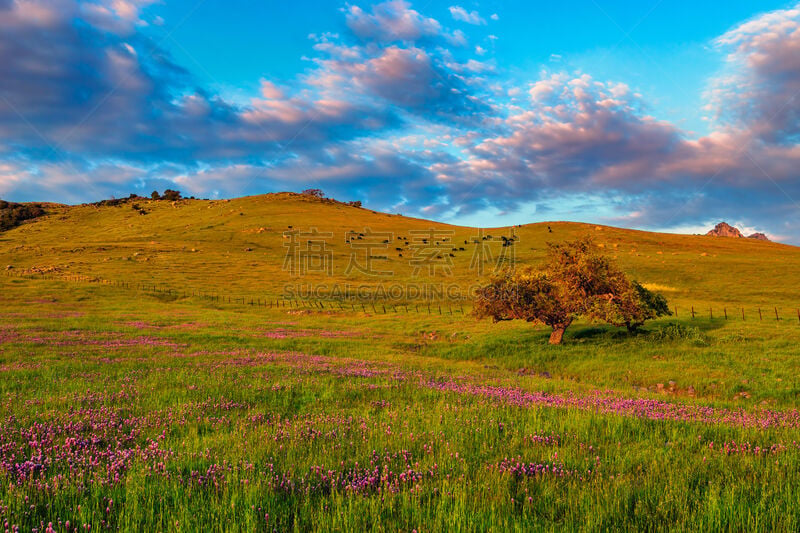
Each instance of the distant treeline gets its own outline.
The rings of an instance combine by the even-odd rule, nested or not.
[[[5,231],[20,225],[23,221],[30,220],[45,215],[46,211],[42,205],[37,203],[25,204],[14,203],[0,200],[0,231]]]
[[[88,205],[101,206],[118,206],[130,204],[133,210],[137,211],[140,215],[145,215],[149,212],[137,202],[141,201],[152,200],[158,201],[163,200],[167,201],[190,200],[195,200],[194,195],[187,198],[182,196],[179,190],[166,189],[162,195],[157,191],[153,191],[149,197],[143,197],[131,192],[130,197],[118,198],[113,198],[91,203]]]

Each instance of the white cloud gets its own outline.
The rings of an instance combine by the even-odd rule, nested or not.
[[[480,16],[478,12],[473,10],[469,12],[461,6],[450,6],[449,10],[454,20],[456,20],[475,25],[485,25],[486,21]]]

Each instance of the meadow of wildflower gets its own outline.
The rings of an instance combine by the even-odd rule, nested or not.
[[[673,316],[653,321],[636,335],[598,324],[578,323],[569,329],[563,346],[547,346],[548,330],[521,323],[492,324],[461,315],[365,311],[332,307],[312,310],[250,306],[174,293],[149,293],[133,288],[67,281],[67,274],[157,282],[208,290],[262,291],[274,297],[283,258],[280,240],[257,257],[213,233],[203,233],[197,220],[171,206],[152,214],[155,225],[123,229],[112,206],[109,225],[125,235],[82,230],[67,236],[61,226],[103,224],[96,208],[79,207],[63,221],[49,217],[3,234],[0,246],[7,262],[28,275],[0,276],[0,524],[6,531],[304,531],[308,530],[497,531],[608,530],[717,531],[797,531],[800,527],[800,426],[798,366],[800,324],[792,317],[769,321]],[[672,304],[790,305],[798,277],[797,249],[770,244],[592,229],[618,244],[620,261],[649,283],[663,287]],[[198,227],[192,248],[150,244],[166,224]],[[526,242],[523,235],[517,244],[521,261],[534,261],[546,236]],[[290,214],[270,222],[247,221],[244,226],[298,226],[298,216]],[[45,278],[29,268],[48,264],[58,268]],[[184,208],[204,214],[214,209],[199,201]],[[775,271],[755,284],[757,268]],[[759,245],[761,264],[749,252]],[[722,270],[729,281],[708,276]],[[260,286],[256,272],[269,272]],[[168,230],[163,240],[179,242]],[[227,229],[232,240],[244,233]]]

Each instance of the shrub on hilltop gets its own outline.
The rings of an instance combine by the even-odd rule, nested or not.
[[[42,205],[37,203],[31,204],[22,204],[0,200],[0,231],[4,231],[15,227],[19,225],[24,221],[29,220],[45,215],[46,212]]]
[[[166,189],[162,195],[161,199],[169,201],[176,201],[182,199],[180,191],[170,189]]]
[[[157,200],[176,201],[182,199],[181,193],[178,190],[166,189],[163,195],[159,194],[158,191],[153,191],[150,196],[152,200]]]
[[[354,201],[340,201],[330,197],[326,197],[326,194],[321,189],[315,188],[310,188],[302,191],[299,195],[308,198],[327,203],[347,205],[351,207],[362,208],[362,202],[358,200]]]

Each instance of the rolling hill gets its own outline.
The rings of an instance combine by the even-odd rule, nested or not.
[[[405,291],[409,284],[457,287],[451,294],[466,295],[470,286],[482,280],[498,263],[500,257],[528,264],[542,259],[547,244],[589,234],[598,246],[641,282],[664,293],[672,304],[706,306],[797,306],[795,296],[785,288],[800,286],[800,248],[752,239],[733,239],[648,232],[569,222],[549,222],[480,230],[372,211],[338,202],[291,193],[280,193],[225,200],[181,200],[174,202],[139,199],[111,205],[48,206],[48,214],[0,234],[0,254],[9,273],[77,276],[171,287],[177,291],[194,290],[230,294],[301,297],[333,297],[355,299],[372,298],[380,287],[396,286]],[[427,254],[439,254],[436,265],[413,263]],[[302,292],[311,287],[323,287],[316,293]]]

